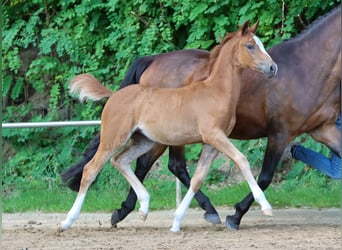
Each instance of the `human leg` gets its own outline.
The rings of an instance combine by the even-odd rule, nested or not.
[[[291,149],[291,153],[294,159],[299,160],[312,167],[318,170],[332,178],[336,179],[341,177],[341,158],[338,157],[335,153],[331,152],[331,157],[329,158],[321,154],[310,149],[304,147],[300,145],[292,145]]]

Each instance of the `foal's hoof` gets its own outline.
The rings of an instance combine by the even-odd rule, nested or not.
[[[226,228],[229,230],[234,231],[239,230],[239,224],[235,223],[234,218],[233,220],[233,216],[226,216]]]
[[[142,221],[146,221],[147,216],[148,214],[141,211],[139,211],[139,217]]]
[[[61,233],[66,230],[62,228],[61,224],[58,224],[57,227],[57,233]]]
[[[208,214],[210,213],[205,212],[204,217],[205,220],[210,223],[215,224],[220,224],[222,223],[218,214],[217,213],[213,214]]]
[[[261,211],[263,212],[263,213],[268,216],[273,216],[272,210],[270,209],[266,209]]]
[[[113,211],[111,218],[111,224],[112,226],[116,226],[117,224],[117,223],[121,221],[119,215],[118,210],[114,210],[116,211]]]
[[[175,233],[180,233],[180,229],[178,228],[172,228],[174,227],[170,228],[170,232]]]

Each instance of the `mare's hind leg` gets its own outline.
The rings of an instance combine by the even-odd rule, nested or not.
[[[164,152],[167,146],[163,145],[157,144],[148,152],[141,156],[137,160],[135,174],[142,183],[144,179],[154,163]],[[125,201],[121,203],[121,208],[113,211],[111,219],[111,224],[114,226],[119,222],[123,220],[130,212],[134,210],[136,204],[137,198],[136,194],[131,186],[128,195]]]
[[[61,231],[68,229],[72,224],[79,216],[81,208],[83,204],[87,191],[89,187],[96,178],[98,174],[101,170],[112,154],[112,150],[105,148],[100,144],[100,146],[97,152],[93,158],[84,168],[80,186],[78,194],[74,203],[70,211],[68,212],[67,217],[59,226],[58,230]]]
[[[180,229],[180,225],[185,213],[189,206],[193,198],[198,191],[206,176],[208,172],[210,166],[214,159],[216,158],[218,151],[210,145],[204,144],[202,148],[202,152],[195,171],[193,178],[191,179],[191,183],[189,189],[178,208],[176,210],[173,225],[170,230],[173,232],[178,232]]]
[[[141,219],[145,220],[148,214],[149,208],[149,201],[150,197],[146,189],[141,182],[134,173],[131,167],[132,161],[136,159],[150,150],[156,143],[141,135],[136,135],[132,138],[134,138],[128,146],[121,152],[117,156],[113,157],[111,161],[113,165],[117,168],[130,184],[136,194],[140,204],[139,214]]]
[[[171,172],[189,189],[190,185],[190,177],[186,167],[185,152],[184,153],[185,147],[183,146],[169,146],[169,160],[168,167]],[[211,203],[208,197],[199,190],[194,197],[197,201],[199,205],[205,212],[204,216],[205,220],[211,223],[216,224],[222,224],[218,213]]]

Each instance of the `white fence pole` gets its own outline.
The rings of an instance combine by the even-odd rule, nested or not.
[[[12,123],[2,123],[2,128],[32,128],[51,127],[57,127],[76,126],[86,126],[101,125],[101,121],[61,121],[57,122],[32,122]]]

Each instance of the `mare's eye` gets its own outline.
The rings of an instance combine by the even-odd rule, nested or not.
[[[250,50],[254,49],[254,46],[251,44],[247,44],[247,48]]]

